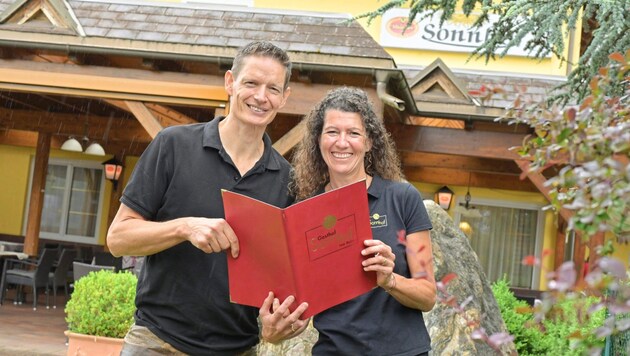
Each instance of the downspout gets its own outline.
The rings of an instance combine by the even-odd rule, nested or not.
[[[377,71],[376,75],[377,86],[376,84],[377,95],[385,104],[390,106],[400,111],[405,111],[405,101],[387,93],[387,84],[390,78],[389,73]]]

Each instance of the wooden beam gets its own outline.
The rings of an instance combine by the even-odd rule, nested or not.
[[[510,151],[510,147],[520,146],[525,136],[521,134],[516,134],[499,132],[471,131],[443,128],[414,126],[399,124],[389,124],[388,128],[396,142],[397,148],[401,151],[424,152],[484,158],[507,160],[514,160],[520,158],[517,153]]]
[[[33,176],[26,228],[24,243],[24,252],[30,256],[38,256],[38,248],[40,228],[47,173],[48,164],[48,160],[50,153],[50,149],[51,135],[46,133],[39,133],[35,157]]]
[[[85,124],[87,119],[88,125],[91,129],[89,138],[100,140],[103,136],[106,124],[110,117],[90,116],[86,118],[83,114],[63,114],[38,111],[18,110],[12,110],[0,108],[0,129],[12,129],[39,132],[46,132],[55,135],[68,135],[83,136],[85,133]],[[108,142],[114,142],[118,141],[147,143],[151,141],[151,138],[143,128],[136,120],[119,117],[114,117],[115,122],[112,127],[108,135]]]
[[[295,115],[307,115],[313,107],[326,95],[328,91],[338,87],[337,85],[315,84],[308,84],[295,82],[291,82],[289,85],[291,88],[291,93],[284,107],[277,111],[279,112],[277,113]],[[377,95],[375,89],[364,87],[363,89],[371,100],[375,111],[378,115],[382,115],[384,109],[384,105]]]
[[[284,155],[292,149],[303,137],[306,130],[306,120],[301,120],[299,124],[294,127],[288,132],[274,143],[273,146],[281,155]]]
[[[8,60],[0,59],[0,82],[23,85],[52,88],[65,88],[84,91],[92,91],[149,95],[221,101],[226,102],[228,97],[224,87],[224,78],[217,76],[184,73],[166,72],[156,72],[133,69],[92,66],[80,66],[69,64],[47,63],[19,60]]]
[[[553,201],[550,195],[551,188],[550,188],[544,184],[548,181],[542,174],[542,173],[530,171],[530,163],[525,160],[520,159],[515,161],[518,166],[519,166],[523,173],[525,173],[529,179],[545,197],[549,202]],[[569,221],[573,214],[573,212],[565,208],[560,208],[559,213],[564,220]]]
[[[469,172],[456,169],[420,167],[402,167],[407,180],[416,182],[445,185],[453,185],[464,186],[468,185],[469,179]],[[470,175],[470,185],[475,187],[532,192],[537,192],[536,187],[530,182],[526,180],[522,180],[517,176],[472,172]]]
[[[440,154],[421,152],[412,152],[404,151],[400,153],[401,162],[403,166],[410,167],[446,168],[472,172],[513,175],[517,176],[521,174],[521,170],[513,161],[501,160],[473,157],[468,157]]]
[[[153,138],[162,130],[162,127],[156,118],[152,114],[150,111],[143,103],[131,101],[125,101],[125,103],[129,109],[134,115],[150,136]]]
[[[168,107],[162,105],[151,103],[145,103],[147,107],[155,115],[166,120],[168,119],[171,122],[163,123],[167,126],[171,126],[181,124],[186,124],[197,123],[197,121]]]

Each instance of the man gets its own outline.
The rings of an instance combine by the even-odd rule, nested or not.
[[[234,60],[232,69],[225,74],[225,88],[230,97],[230,112],[225,118],[217,117],[212,122],[166,128],[158,134],[141,157],[123,194],[120,207],[108,232],[107,241],[110,251],[117,256],[126,255],[147,256],[138,281],[135,324],[125,338],[122,355],[170,354],[217,355],[252,354],[259,339],[257,317],[260,312],[263,327],[262,338],[272,342],[297,335],[306,327],[306,322],[297,319],[308,305],[302,304],[291,314],[288,309],[295,299],[289,296],[282,304],[270,294],[260,309],[229,303],[227,258],[238,257],[239,249],[238,238],[223,218],[221,189],[235,191],[283,208],[292,202],[287,190],[290,166],[282,156],[273,149],[265,128],[285,104],[290,92],[291,63],[286,53],[269,42],[253,42],[240,49]]]

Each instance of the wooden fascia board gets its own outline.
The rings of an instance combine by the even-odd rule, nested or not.
[[[220,101],[227,101],[227,95],[225,91],[222,78],[205,75],[160,72],[156,73],[146,71],[131,69],[90,66],[80,66],[65,64],[31,62],[33,61],[7,60],[0,59],[0,82],[13,84],[54,88],[65,88],[90,91],[111,92],[192,99],[200,99]]]
[[[63,21],[64,25],[73,30],[80,36],[86,36],[84,30],[73,11],[71,6],[64,0],[48,0],[47,2],[51,8],[53,8],[57,14],[58,17]]]
[[[138,56],[149,55],[153,57],[175,59],[193,59],[203,62],[222,63],[231,64],[238,48],[223,46],[204,46],[182,43],[173,43],[99,37],[86,37],[57,34],[38,33],[4,30],[0,30],[0,41],[16,46],[35,49],[44,47],[77,52],[108,54],[115,53]],[[377,69],[395,70],[396,66],[392,58],[380,58],[326,54],[310,52],[298,52],[288,51],[295,69],[308,68],[315,66],[329,67],[335,71],[357,70],[370,73]]]
[[[525,135],[509,133],[473,130],[463,130],[443,128],[414,126],[399,124],[392,124],[387,126],[395,139],[397,148],[401,151],[423,152],[458,155],[463,156],[509,160],[514,160],[519,158],[518,154],[510,150],[510,148],[521,145]]]
[[[16,13],[23,6],[30,0],[18,0],[8,6],[0,15],[0,24],[4,23]]]
[[[448,103],[426,102],[420,101],[416,101],[416,105],[418,109],[418,115],[430,117],[458,119],[464,120],[471,119],[478,119],[493,120],[504,115],[506,110],[500,108],[492,107],[479,106],[472,104]]]

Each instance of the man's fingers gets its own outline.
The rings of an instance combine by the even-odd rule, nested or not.
[[[223,230],[224,234],[228,241],[229,246],[226,246],[226,250],[229,247],[231,251],[232,257],[237,258],[239,254],[240,250],[239,242],[237,237],[230,225],[226,222],[225,221],[225,226]]]

